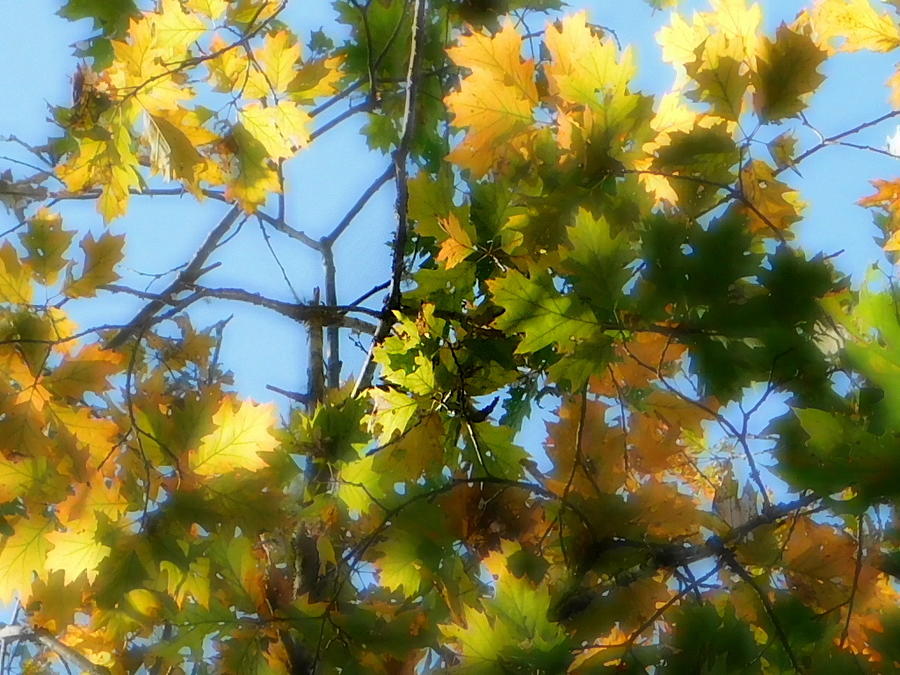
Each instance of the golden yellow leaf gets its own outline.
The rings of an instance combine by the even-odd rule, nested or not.
[[[62,291],[69,297],[75,298],[84,297],[91,297],[95,295],[100,286],[114,281],[119,278],[114,268],[124,256],[123,250],[125,235],[113,235],[107,232],[96,239],[89,232],[79,244],[84,253],[84,260],[82,272],[78,278],[68,278]]]
[[[887,11],[878,13],[869,0],[819,0],[810,15],[810,20],[818,39],[832,52],[852,52],[862,50],[870,50],[878,52],[888,52],[900,45],[900,32],[895,18]]]
[[[460,39],[459,45],[449,48],[446,53],[458,65],[474,72],[482,72],[488,74],[495,80],[506,84],[516,90],[518,95],[534,103],[537,103],[537,91],[534,81],[534,63],[530,60],[522,60],[521,55],[523,42],[511,19],[506,19],[500,31],[492,36],[485,33],[475,32]]]
[[[183,607],[188,598],[192,598],[203,607],[209,607],[211,587],[210,562],[209,558],[199,558],[190,562],[186,569],[180,567],[170,560],[160,562],[160,571],[164,574],[167,581],[167,591],[179,607]]]
[[[340,88],[340,82],[343,76],[341,69],[344,60],[344,56],[340,55],[312,61],[303,64],[290,84],[288,90],[292,99],[298,102],[308,102],[320,97],[336,94]]]
[[[262,47],[254,51],[254,57],[260,69],[252,68],[244,92],[248,98],[264,99],[270,96],[280,97],[288,92],[291,84],[297,74],[301,50],[296,38],[290,31],[283,29],[275,33],[267,35]]]
[[[445,98],[445,103],[454,117],[453,126],[469,129],[461,144],[449,154],[449,159],[478,177],[482,176],[497,162],[519,150],[533,121],[533,109],[537,102],[537,91],[534,82],[534,63],[521,60],[522,39],[509,20],[494,37],[479,33],[461,37],[459,46],[449,49],[448,53],[455,63],[473,71],[462,82],[459,91],[453,92]]]
[[[545,40],[553,60],[545,69],[549,80],[551,92],[559,95],[569,102],[577,104],[607,104],[610,97],[624,95],[636,71],[632,50],[628,48],[620,56],[614,39],[599,39],[592,31],[586,20],[586,12],[582,11],[562,20],[560,29],[553,25],[547,28]]]
[[[211,433],[202,438],[198,448],[191,452],[190,465],[193,471],[202,476],[209,476],[227,473],[236,469],[259,470],[267,465],[258,453],[274,451],[279,442],[271,435],[270,430],[276,420],[274,404],[255,404],[247,399],[239,404],[231,397],[224,400],[212,419],[217,428]]]
[[[79,399],[87,392],[102,392],[109,388],[108,377],[122,370],[125,360],[123,354],[102,349],[99,344],[86,345],[76,356],[66,358],[59,366],[43,379],[43,384],[57,396]]]
[[[690,24],[679,14],[674,13],[669,25],[662,28],[656,35],[656,39],[662,48],[662,54],[663,60],[674,65],[683,66],[696,58],[696,51],[710,35],[709,29],[699,14],[694,15]]]
[[[14,534],[3,539],[0,554],[0,600],[9,603],[17,594],[24,605],[27,602],[35,575],[44,579],[46,570],[45,564],[50,545],[46,537],[53,529],[50,521],[42,517],[23,518],[13,523]]]
[[[205,22],[198,17],[185,11],[180,0],[162,0],[159,12],[149,15],[152,19],[155,36],[155,47],[167,51],[170,56],[176,58],[183,57],[193,43],[203,36],[206,30]]]
[[[795,223],[801,219],[805,204],[801,201],[799,193],[775,178],[772,167],[759,159],[745,165],[742,172],[741,183],[745,197],[753,208],[744,204],[743,208],[750,222],[750,228],[754,233],[771,236],[776,234],[773,230],[784,233]]]
[[[10,502],[26,494],[46,480],[47,476],[48,463],[46,457],[7,459],[0,457],[0,502]]]
[[[762,20],[762,11],[758,3],[748,4],[747,0],[710,0],[713,11],[703,15],[708,26],[714,26],[718,32],[739,45],[741,55],[752,68],[755,64],[755,58],[759,33]]]
[[[237,200],[245,211],[252,213],[267,200],[270,194],[280,192],[281,186],[276,171],[264,145],[245,129],[241,123],[234,127],[233,132],[227,139],[229,148],[234,150],[234,155],[225,155],[223,170],[229,175],[225,195],[228,200]]]
[[[900,109],[900,66],[898,66],[888,81],[888,85],[891,91],[890,100],[892,106],[895,110]]]
[[[242,87],[249,77],[249,71],[252,63],[240,49],[233,48],[227,49],[228,44],[220,35],[214,35],[210,47],[212,53],[219,53],[216,57],[206,62],[216,90],[223,92],[230,93]]]
[[[152,171],[167,180],[180,179],[195,192],[199,192],[200,172],[207,162],[182,129],[168,119],[160,115],[150,115],[147,126],[146,140],[150,147],[150,165]]]
[[[153,14],[147,18],[132,20],[125,40],[113,40],[112,45],[115,59],[109,71],[109,77],[119,100],[128,100],[138,105],[127,111],[132,118],[136,118],[142,109],[152,112],[178,107],[179,102],[192,97],[194,92],[185,84],[185,76],[167,64],[184,58],[184,48],[175,51],[191,33],[180,28],[177,18],[164,20]],[[166,22],[165,43],[161,43],[157,31],[160,20]],[[194,39],[203,32],[194,33]]]
[[[214,21],[220,19],[224,14],[228,6],[228,0],[187,0],[186,6],[192,10],[201,14]]]
[[[93,529],[80,529],[65,531],[54,531],[46,535],[46,540],[53,545],[46,558],[46,567],[47,571],[58,570],[63,570],[67,581],[72,583],[80,574],[85,573],[89,582],[93,582],[96,577],[99,564],[109,556],[111,549],[97,540]]]
[[[129,509],[129,502],[120,492],[119,485],[99,473],[95,473],[90,476],[89,482],[76,483],[71,494],[57,505],[57,516],[62,523],[71,529],[90,529],[97,523],[97,514],[103,514],[110,522],[115,522]]]
[[[277,105],[266,107],[259,104],[251,104],[240,113],[243,126],[265,149],[272,158],[288,158],[293,156],[297,150],[309,143],[309,115],[291,101],[280,101]]]
[[[27,304],[31,302],[33,292],[30,273],[29,269],[23,266],[15,249],[11,243],[7,241],[0,248],[0,303]]]
[[[470,235],[459,221],[455,213],[451,212],[447,217],[441,219],[441,225],[448,236],[441,244],[436,260],[444,262],[447,270],[456,266],[475,250]]]

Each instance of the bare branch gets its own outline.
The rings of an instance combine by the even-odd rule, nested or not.
[[[830,145],[834,145],[842,139],[855,134],[865,129],[879,124],[887,120],[900,115],[900,110],[893,110],[869,121],[861,123],[854,127],[829,137],[823,139],[819,143],[793,159],[792,165],[796,165],[810,156]],[[789,167],[785,166],[776,170],[773,174],[774,176],[778,175]]]
[[[329,234],[322,239],[320,246],[331,245],[338,239],[368,202],[380,189],[385,184],[393,178],[396,172],[396,167],[393,163],[379,176],[372,183],[362,194],[341,220]]]
[[[409,150],[416,125],[416,117],[427,15],[427,0],[415,0],[409,61],[407,77],[406,96],[401,139],[393,155],[397,184],[396,208],[397,222],[393,248],[391,291],[385,305],[385,311],[378,328],[354,389],[354,396],[371,384],[374,371],[374,349],[388,336],[393,320],[392,311],[399,308],[401,300],[401,283],[405,267],[404,259],[407,236],[408,200],[408,174],[407,163]]]
[[[176,279],[160,294],[163,298],[170,297],[197,280],[202,273],[206,261],[219,245],[222,239],[238,218],[241,213],[239,206],[234,205],[207,237],[190,262],[180,273]],[[114,349],[122,345],[139,330],[144,330],[150,326],[154,316],[167,302],[161,299],[151,302],[134,317],[127,328],[121,331],[107,343],[106,348]]]
[[[60,641],[46,630],[20,625],[7,625],[0,628],[0,640],[5,644],[12,641],[26,640],[37,644],[55,653],[65,660],[70,661],[83,671],[92,675],[108,675],[109,671],[104,667],[95,664],[77,651]]]

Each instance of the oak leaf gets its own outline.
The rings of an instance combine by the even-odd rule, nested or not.
[[[200,476],[210,476],[228,473],[238,468],[253,471],[266,467],[266,463],[258,453],[272,452],[279,443],[269,431],[275,421],[274,405],[268,404],[255,404],[250,401],[237,402],[231,397],[224,399],[212,420],[217,429],[200,439],[199,447],[190,455],[190,468]]]
[[[118,279],[119,275],[114,270],[115,266],[121,261],[124,256],[123,248],[125,241],[125,235],[113,235],[107,232],[96,239],[90,232],[82,239],[80,246],[84,253],[84,260],[81,273],[76,279],[70,272],[62,291],[69,297],[76,298],[94,296],[99,288]]]
[[[774,41],[762,37],[756,69],[753,74],[753,85],[755,89],[754,104],[762,122],[772,122],[796,115],[805,109],[808,96],[814,92],[826,78],[817,69],[827,58],[825,51],[816,46],[812,39],[782,24],[779,28]]]
[[[895,18],[888,12],[878,13],[869,0],[819,0],[810,14],[810,20],[820,42],[831,52],[853,52],[863,50],[886,52],[900,46],[900,29]]]
[[[111,549],[97,540],[95,532],[91,529],[82,528],[73,530],[51,532],[46,535],[46,539],[53,547],[47,554],[45,566],[47,570],[63,570],[68,583],[74,581],[80,574],[85,573],[89,582],[93,582],[97,575],[100,563],[109,556]]]
[[[22,518],[15,522],[13,534],[3,539],[0,551],[0,600],[9,603],[17,593],[25,600],[29,595],[32,583],[36,576],[42,578],[46,577],[46,562],[50,544],[46,537],[52,530],[52,522],[42,517]]]

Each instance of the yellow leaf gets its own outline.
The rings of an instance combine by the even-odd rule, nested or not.
[[[777,234],[772,231],[773,226],[778,232],[784,232],[801,219],[804,203],[799,199],[799,194],[784,183],[775,179],[772,168],[760,160],[755,160],[744,167],[741,182],[746,200],[755,208],[744,205],[744,209],[750,222],[750,228],[754,233],[771,236]]]
[[[58,531],[47,533],[46,538],[53,547],[46,556],[46,570],[63,570],[67,581],[71,583],[81,574],[85,573],[89,582],[93,582],[96,577],[99,564],[109,556],[111,549],[97,540],[94,532],[89,529],[62,532]]]
[[[288,88],[291,98],[297,102],[309,102],[319,97],[337,94],[343,74],[340,68],[343,62],[343,55],[310,61],[301,66]]]
[[[476,32],[461,38],[459,45],[449,48],[446,53],[456,64],[474,71],[483,71],[499,81],[504,81],[518,90],[521,95],[533,102],[537,102],[537,91],[534,82],[534,64],[531,60],[525,61],[521,60],[522,39],[510,19],[506,19],[500,31],[492,36],[486,33]]]
[[[245,54],[239,49],[233,48],[227,49],[228,43],[218,35],[214,35],[210,47],[212,53],[218,53],[217,57],[206,62],[217,91],[231,93],[242,87],[248,80],[251,63]]]
[[[171,561],[167,560],[160,562],[160,571],[166,575],[167,583],[167,591],[181,609],[190,596],[203,607],[208,608],[210,597],[210,560],[206,558],[200,558],[190,562],[188,569],[183,569]]]
[[[24,518],[14,523],[14,534],[3,539],[0,555],[0,600],[9,603],[17,594],[23,604],[27,604],[32,583],[36,575],[41,578],[45,577],[45,564],[50,545],[45,536],[53,530],[50,521],[42,517]]]
[[[109,71],[109,79],[120,99],[131,101],[137,105],[131,112],[135,117],[141,109],[154,112],[176,108],[180,101],[193,97],[193,91],[185,84],[185,75],[166,64],[183,59],[185,47],[175,54],[176,49],[190,33],[179,28],[178,18],[164,20],[155,15],[131,22],[126,40],[112,40],[113,51],[116,57]],[[166,30],[164,37],[165,43],[160,43],[157,32],[160,21]]]
[[[46,481],[48,464],[45,457],[11,459],[0,458],[0,502],[10,502],[29,493],[33,489],[42,485]]]
[[[364,515],[374,506],[373,498],[378,499],[384,496],[384,490],[379,486],[384,474],[374,469],[375,459],[375,454],[350,462],[344,463],[340,466],[338,486],[334,494],[345,503],[348,509]]]
[[[762,12],[760,6],[755,3],[748,5],[746,0],[710,0],[713,11],[703,15],[708,26],[713,27],[728,39],[738,43],[741,55],[752,68],[755,64],[755,57],[759,33],[762,20]]]
[[[612,39],[599,39],[592,31],[586,20],[586,12],[582,11],[562,20],[561,29],[552,24],[546,31],[546,45],[552,57],[552,62],[545,68],[552,92],[558,94],[571,103],[582,104],[607,104],[611,97],[624,95],[636,71],[632,50],[627,48],[620,57],[616,45]]]
[[[437,261],[444,261],[446,269],[451,269],[460,263],[475,250],[470,235],[460,223],[455,213],[451,213],[445,218],[441,219],[441,224],[448,237],[441,244],[440,250],[437,256]]]
[[[113,235],[105,233],[95,240],[92,234],[88,233],[80,244],[85,256],[82,273],[78,279],[71,278],[66,281],[63,291],[66,295],[73,298],[94,296],[100,286],[114,281],[119,278],[114,269],[124,256],[123,249],[125,239],[124,235]]]
[[[288,101],[281,101],[275,106],[264,107],[259,104],[251,104],[240,113],[243,126],[265,149],[269,156],[276,158],[288,158],[293,156],[297,149],[307,145],[309,141],[308,123],[310,119],[308,114],[300,109],[295,103]]]
[[[274,451],[279,442],[271,435],[270,430],[275,421],[275,410],[272,404],[258,405],[246,400],[237,405],[233,398],[226,398],[211,419],[217,428],[211,433],[202,438],[198,448],[191,453],[190,466],[198,475],[207,476],[227,473],[236,469],[259,470],[267,465],[258,453]]]
[[[224,14],[228,6],[228,0],[187,0],[186,6],[194,11],[199,13],[214,21],[220,19]]]
[[[175,178],[183,180],[185,184],[195,190],[199,189],[199,169],[205,166],[205,160],[180,128],[162,116],[150,115],[147,127],[147,141],[150,146],[150,163],[152,171],[168,180]]]
[[[254,52],[255,61],[259,66],[259,70],[252,70],[244,93],[249,98],[265,99],[269,95],[278,97],[287,93],[296,75],[301,52],[300,46],[293,34],[287,30],[281,30],[276,33],[267,35],[262,47]]]
[[[103,350],[98,344],[92,344],[83,348],[77,356],[66,358],[61,365],[43,379],[44,385],[58,396],[79,399],[87,392],[102,392],[109,388],[108,377],[122,370],[124,359],[120,353]]]
[[[469,128],[465,140],[450,154],[449,159],[465,169],[469,169],[475,177],[481,177],[505,154],[516,153],[533,121],[533,109],[538,100],[534,77],[534,63],[521,60],[522,39],[509,20],[494,37],[478,33],[461,37],[459,45],[448,50],[448,54],[456,64],[470,69],[472,73],[463,80],[459,91],[449,94],[444,101],[454,117],[454,126]]]
[[[154,46],[159,49],[166,52],[172,57],[178,58],[183,57],[193,43],[197,41],[206,32],[206,27],[202,19],[184,11],[181,0],[162,0],[159,13],[149,14],[155,35]]]
[[[656,38],[662,49],[663,60],[674,65],[683,66],[696,58],[696,50],[700,47],[710,34],[709,28],[698,13],[694,15],[689,25],[680,14],[674,13],[670,25],[664,27],[656,34]]]
[[[870,50],[880,52],[888,52],[900,45],[900,31],[894,18],[889,12],[878,13],[869,0],[819,0],[811,14],[810,19],[818,38],[832,52],[852,52],[862,50]]]
[[[226,187],[225,195],[228,200],[237,200],[245,211],[251,213],[264,203],[270,194],[279,192],[281,188],[279,180],[265,146],[246,130],[241,123],[234,127],[232,135],[227,138],[234,150],[234,155],[226,156],[224,169],[231,174]]]
[[[97,521],[97,514],[102,514],[110,521],[114,523],[129,509],[129,502],[119,491],[119,484],[98,473],[94,473],[90,478],[89,482],[76,483],[71,494],[57,505],[56,512],[60,521],[70,529],[78,530],[93,528]]]
[[[0,248],[0,303],[27,304],[31,302],[33,292],[29,270],[21,264],[18,254],[12,244],[7,241]]]
[[[121,604],[129,610],[135,612],[140,619],[145,621],[157,619],[160,614],[162,609],[162,604],[157,594],[149,590],[142,588],[136,588],[126,593]]]
[[[47,318],[51,326],[51,333],[56,340],[62,340],[54,347],[60,352],[64,354],[68,354],[79,345],[79,340],[75,339],[71,339],[78,331],[78,326],[61,307],[50,307],[47,312]]]
[[[900,67],[897,67],[891,77],[889,78],[888,83],[891,92],[890,101],[892,106],[895,110],[900,109]]]
[[[380,428],[378,436],[378,442],[383,444],[391,440],[395,432],[404,433],[417,409],[417,402],[405,394],[393,388],[385,389],[371,388],[369,393],[373,400],[375,411],[372,416],[372,420],[376,422]]]

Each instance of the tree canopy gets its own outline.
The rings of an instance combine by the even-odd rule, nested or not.
[[[10,161],[0,175],[0,196],[10,220],[0,251],[0,601],[17,604],[0,636],[0,670],[35,673],[71,668],[90,673],[891,673],[900,671],[900,529],[900,312],[892,267],[900,250],[900,180],[885,178],[858,199],[873,214],[883,255],[861,285],[836,270],[832,256],[806,252],[794,236],[806,208],[794,178],[838,146],[883,155],[891,152],[856,141],[859,134],[900,115],[900,76],[863,96],[883,101],[883,113],[826,136],[806,113],[837,55],[860,51],[887,53],[900,46],[897,1],[820,0],[766,32],[760,5],[743,0],[711,0],[708,10],[687,15],[676,0],[648,0],[670,18],[657,37],[676,84],[662,96],[636,88],[637,59],[615,30],[556,0],[335,0],[335,25],[299,35],[285,18],[286,0],[65,0],[59,15],[94,24],[72,61],[74,99],[50,108],[58,133],[49,139],[11,139],[30,159]],[[291,319],[308,354],[305,392],[275,390],[291,409],[243,397],[220,353],[228,320],[205,327],[191,318],[200,301],[250,305]],[[385,168],[339,220],[310,235],[285,210],[286,165],[337,126],[362,115],[364,140]],[[72,204],[95,202],[97,221],[127,223],[129,207],[148,196],[199,201],[217,219],[197,249],[151,291],[120,283],[130,236],[70,225]],[[248,222],[273,235],[282,256],[291,245],[313,250],[323,261],[321,285],[285,300],[248,286],[221,287],[203,280],[216,266],[248,264],[239,253],[213,260]],[[396,194],[385,279],[358,299],[339,298],[336,277],[354,270],[334,252],[374,193],[390,185]],[[70,308],[124,295],[142,303],[130,321],[79,326]],[[365,358],[347,356],[351,338],[369,348]],[[522,428],[535,416],[548,419],[542,433]]]

